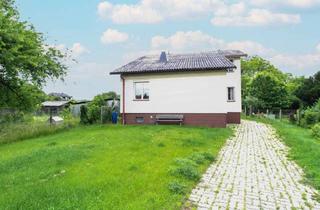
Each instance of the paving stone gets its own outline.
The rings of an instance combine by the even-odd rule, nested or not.
[[[320,205],[317,201],[313,200],[312,195],[318,191],[308,186],[303,185],[301,181],[303,178],[303,170],[296,165],[293,161],[287,159],[288,149],[278,137],[271,126],[255,122],[243,120],[241,124],[236,129],[236,135],[228,140],[220,152],[216,162],[211,165],[203,176],[196,188],[192,192],[189,199],[199,209],[289,209],[293,207],[305,209],[310,209],[308,205],[312,205],[312,209],[320,209]]]

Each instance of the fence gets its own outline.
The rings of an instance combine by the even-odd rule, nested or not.
[[[248,108],[244,107],[243,109],[243,113],[246,115],[251,115],[264,116],[270,118],[276,119],[289,118],[296,117],[294,118],[299,119],[300,115],[300,114],[299,110],[293,109],[281,109],[277,108],[269,109],[259,109],[251,107]]]

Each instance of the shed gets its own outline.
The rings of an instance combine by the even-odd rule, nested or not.
[[[42,110],[46,113],[52,115],[57,115],[65,108],[69,107],[69,102],[67,101],[46,101],[42,103]]]

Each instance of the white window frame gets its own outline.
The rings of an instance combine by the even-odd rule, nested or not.
[[[232,87],[227,87],[227,101],[230,102],[235,102],[235,87],[230,86]],[[230,100],[229,97],[229,89],[232,89],[232,96],[233,96]]]
[[[136,98],[137,94],[136,96],[137,91],[136,91],[137,89],[136,84],[148,84],[149,87],[150,82],[149,84],[149,81],[137,81],[135,82],[134,83],[134,101],[146,101],[150,100],[150,88],[148,87],[148,98],[144,98],[145,90],[144,86],[142,89],[141,98],[142,99],[138,99]]]

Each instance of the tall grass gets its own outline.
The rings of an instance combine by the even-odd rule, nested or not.
[[[69,129],[76,126],[78,124],[78,120],[74,119],[70,120],[66,120],[63,124],[57,125],[51,125],[47,122],[37,121],[28,122],[12,123],[4,124],[0,125],[0,144],[12,143],[13,142],[24,140],[30,138],[48,135]]]

